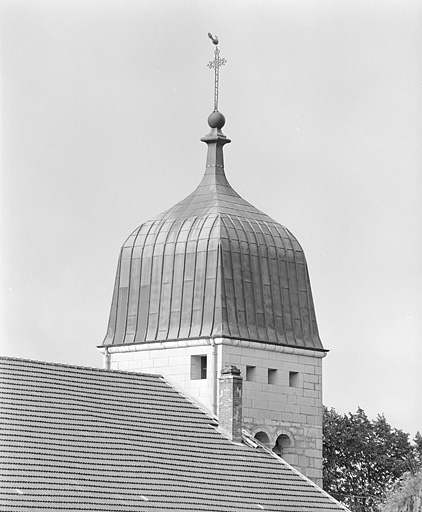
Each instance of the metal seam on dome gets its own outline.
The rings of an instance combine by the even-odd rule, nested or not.
[[[184,242],[180,242],[179,238],[189,218],[183,218],[181,221],[174,239],[174,263],[173,270],[172,291],[172,295],[170,307],[170,312],[167,340],[170,333],[174,333],[175,338],[179,336],[181,326],[183,299],[184,301],[184,279],[186,263],[185,260],[185,255],[186,251],[183,252],[181,275],[181,280],[180,293],[177,299],[178,305],[177,306],[174,296],[174,283],[175,285],[174,272],[178,253],[177,250],[178,244],[182,243],[187,244],[188,236]],[[172,323],[172,316],[175,316],[175,321]],[[179,306],[178,310],[173,308],[175,303],[176,307]],[[188,228],[189,231],[191,229],[193,222]]]
[[[131,274],[132,276],[133,257],[134,245],[133,243],[131,248],[130,255],[131,253],[129,269],[128,287],[128,291],[126,301],[127,302],[126,307],[125,323],[123,339],[123,343],[125,343],[127,335],[128,324],[129,310],[130,298],[130,294],[132,283]],[[139,233],[139,229],[138,231],[137,235]]]
[[[217,255],[215,271],[214,282],[214,294],[213,292],[214,300],[214,305],[212,309],[212,317],[210,325],[210,329],[209,336],[214,332],[215,318],[216,311],[217,293],[218,270],[218,256],[219,252],[217,246]],[[211,234],[220,216],[216,216],[210,228],[210,235],[209,233],[207,248],[209,247],[209,242],[211,239]],[[221,303],[221,296],[219,300]],[[205,308],[205,301],[204,306]],[[209,218],[209,216],[206,217]]]
[[[183,266],[181,283],[180,300],[180,305],[179,312],[177,320],[177,335],[179,334],[182,315],[183,293],[184,289],[183,282],[184,284],[185,262],[185,257],[183,257]],[[178,241],[179,236],[187,220],[188,219],[183,219],[183,221],[181,222],[174,240],[175,249],[174,252],[174,265],[176,260],[176,252]],[[172,329],[171,320],[172,312],[175,312],[172,308],[173,304],[174,294],[173,291],[172,294],[170,308],[170,314],[168,332],[167,337]],[[173,274],[172,290],[174,289],[174,276]],[[174,272],[174,266],[172,271]],[[186,240],[187,242],[188,236]]]
[[[248,237],[247,232],[242,222],[238,216],[234,216],[242,227],[248,244],[248,256],[250,264],[251,278],[252,289],[254,297],[254,301],[253,302],[254,306],[255,326],[256,333],[258,340],[260,337],[259,328],[259,324],[257,306],[258,302],[257,297],[256,286],[254,274],[252,256],[250,248],[251,246],[251,242]],[[247,316],[246,302],[247,298],[243,287],[244,298],[245,304],[247,324],[247,328],[250,336],[249,324]],[[241,245],[237,230],[235,225],[233,222],[233,226],[235,230],[239,240],[239,250]],[[241,256],[241,261],[242,275],[243,273],[243,259]],[[256,242],[259,250],[258,242],[255,236]],[[244,279],[241,280],[244,282]]]
[[[131,255],[131,264],[129,277],[128,296],[128,301],[129,301],[132,282],[131,276],[132,276],[133,255],[134,251],[137,246],[137,241],[143,226],[142,224],[135,230],[136,234],[133,241]],[[141,280],[140,280],[142,269],[142,264],[143,260],[141,256],[140,260],[139,279],[137,305],[139,305],[140,299]],[[134,328],[134,332],[133,341],[137,338],[137,332],[139,317],[139,309],[137,306],[136,311],[136,320]],[[127,328],[128,314],[126,318],[126,323],[125,334],[123,339],[123,343],[126,343]],[[147,236],[151,229],[154,223],[151,223],[147,231]],[[142,248],[142,253],[143,255],[144,246]],[[129,313],[129,306],[128,311]]]
[[[304,256],[304,262],[300,263],[303,267],[304,283],[305,289],[301,290],[299,287],[300,297],[304,291],[306,294],[306,303],[302,309],[307,312],[308,316],[308,322],[304,323],[302,318],[302,326],[304,338],[307,334],[310,336],[313,346],[315,345],[312,333],[312,315],[310,309],[309,295],[308,291],[310,287],[310,283],[309,281],[307,269],[306,259]],[[304,299],[300,298],[300,303],[301,305]],[[300,245],[297,239],[296,242]],[[302,254],[304,254],[302,247]],[[293,234],[289,234],[293,237]],[[304,331],[306,327],[306,332]],[[300,285],[300,281],[298,284]],[[298,276],[299,279],[299,273]]]
[[[154,260],[155,260],[155,253],[157,246],[157,240],[160,233],[161,228],[166,223],[164,219],[154,224],[156,228],[155,232],[152,234],[154,238],[153,239],[152,244],[151,266],[149,274],[149,284],[150,282],[149,295],[151,300],[151,297],[154,285],[156,286],[154,282],[154,273],[156,264]],[[148,300],[148,311],[146,317],[147,319],[145,331],[148,339],[149,335],[150,330],[155,331],[154,326],[151,320],[151,305],[152,301]],[[157,315],[156,322],[158,327],[158,321],[159,301],[157,307]],[[161,291],[161,282],[159,287]]]
[[[241,249],[241,241],[239,236],[238,231],[234,223],[229,214],[228,213],[227,217],[230,221],[236,234],[238,240],[239,246],[239,251],[240,269],[241,277],[242,299],[242,303],[244,308],[244,312],[246,321],[246,329],[249,336],[251,336],[248,319],[247,310],[246,300],[245,285],[245,273]],[[238,323],[238,331],[241,336],[241,326],[239,326],[239,320]],[[240,305],[238,302],[236,310],[238,310]],[[234,279],[234,268],[233,270],[233,281]],[[255,315],[256,317],[256,310]]]
[[[235,324],[237,327],[237,332],[239,335],[239,320],[237,310],[237,303],[236,290],[234,282],[233,262],[232,257],[231,244],[229,235],[228,228],[225,221],[223,216],[221,216],[222,223],[223,223],[227,233],[227,236],[229,251],[226,251],[229,255],[231,271],[232,276],[233,288],[234,307],[235,319]],[[231,326],[230,317],[229,319],[230,313],[227,299],[226,301],[227,323],[228,326]],[[222,278],[225,286],[226,282],[224,268],[224,262],[222,257],[222,271],[223,269]],[[227,298],[227,293],[225,293],[225,297]],[[228,329],[232,332],[231,328]]]
[[[194,313],[195,291],[196,279],[197,267],[198,253],[197,249],[198,245],[198,240],[189,240],[190,237],[196,223],[200,217],[196,216],[190,227],[189,233],[186,239],[186,247],[185,254],[188,255],[187,247],[189,242],[190,241],[195,243],[194,260],[192,278],[192,293],[190,307],[188,308],[190,312],[190,319],[188,323],[189,326],[188,331],[188,337],[191,337],[193,320],[194,320]]]
[[[217,269],[220,271],[221,291],[221,296],[225,298],[226,296],[226,289],[224,276],[223,255],[223,249],[221,241],[222,240],[221,229],[222,226],[220,224],[220,236],[219,247],[220,267]],[[222,299],[221,304],[221,320],[222,336],[227,328],[230,337],[232,333],[228,319],[228,310],[226,301]],[[221,215],[220,217],[221,223],[226,230],[223,220]]]
[[[147,306],[143,315],[145,320],[144,325],[144,333],[143,337],[145,341],[148,337],[150,307],[151,301],[150,301],[152,286],[152,273],[154,260],[153,255],[155,243],[158,236],[159,230],[157,227],[161,223],[154,221],[151,225],[146,234],[142,251],[143,256],[146,248],[146,247],[150,246],[152,247],[150,259],[150,267],[147,271],[145,282],[149,283],[143,286],[148,286],[148,297]],[[141,293],[143,277],[146,275],[142,273],[140,275],[141,284],[140,282],[140,293]],[[142,311],[141,304],[140,302],[138,305],[138,317]],[[153,239],[152,243],[147,241],[151,238]],[[142,272],[144,269],[142,265]]]
[[[141,258],[141,262],[139,272],[139,287],[138,306],[136,326],[135,343],[138,338],[139,326],[139,322],[141,314],[141,297],[142,283],[142,279],[144,260],[143,256],[144,254],[146,244],[145,243],[149,235],[151,230],[155,223],[151,223],[145,235],[144,245],[142,245]],[[142,337],[145,341],[147,330],[147,325],[148,309],[145,315],[145,324],[144,333]],[[138,239],[139,233],[138,234],[136,240]],[[148,303],[149,305],[149,300]]]
[[[294,262],[296,273],[296,280],[298,292],[299,312],[299,320],[302,339],[305,340],[305,334],[302,317],[302,305],[301,292],[299,280],[298,265],[296,255],[297,251],[295,250],[294,245],[292,239],[293,235],[288,231],[290,230],[286,229],[287,236],[288,236],[293,253],[294,257]],[[312,342],[313,344],[313,339]]]
[[[205,288],[205,278],[200,295],[200,299],[198,301],[196,291],[198,286],[201,284],[199,271],[200,269],[198,263],[198,254],[204,251],[198,251],[199,245],[199,235],[206,220],[207,216],[204,216],[201,220],[200,224],[196,228],[198,231],[198,235],[194,241],[196,246],[196,263],[194,269],[194,284],[193,291],[194,289],[192,304],[192,316],[193,320],[196,320],[196,326],[193,325],[194,322],[191,322],[190,331],[190,335],[192,332],[192,327],[197,328],[199,334],[202,328],[203,308]],[[207,254],[205,251],[205,262],[204,267],[206,270],[207,260]],[[194,310],[194,306],[198,304],[199,301],[199,309]],[[198,321],[197,316],[200,316],[199,327],[198,326]],[[197,311],[200,311],[200,314],[198,315]]]
[[[160,291],[158,302],[157,326],[156,331],[156,338],[159,338],[161,319],[161,313],[163,304],[162,303],[165,298],[162,301],[163,287],[164,283],[163,282],[164,275],[165,257],[166,257],[165,250],[170,233],[172,228],[176,222],[177,219],[173,219],[173,221],[170,225],[167,231],[163,245],[164,246],[163,250],[161,268]],[[171,302],[172,294],[170,294],[169,311],[169,315],[167,325],[167,336],[168,334],[168,329],[170,320],[171,308]],[[172,281],[173,283],[174,271],[174,252],[173,254],[173,264]]]
[[[208,252],[210,237],[208,237],[206,247],[207,245],[207,249],[205,252],[204,278],[202,298],[201,301],[201,318],[199,332],[199,336],[201,336],[204,328],[204,313],[206,297],[206,287],[208,263],[209,250]],[[200,236],[206,220],[208,216],[205,216],[198,235],[198,241],[200,240]]]
[[[307,263],[305,266],[305,270],[306,274],[305,277],[308,284],[306,291],[307,293],[308,312],[310,321],[309,320],[310,328],[310,333],[313,344],[314,342],[314,330],[312,310],[313,301],[310,292],[311,287],[310,286],[310,278],[307,267]]]
[[[140,259],[139,272],[139,282],[138,291],[137,304],[136,313],[135,332],[133,340],[135,342],[138,333],[139,313],[140,296],[141,288],[141,282],[142,268],[143,260],[142,255]],[[138,228],[133,244],[133,248],[137,247],[137,243],[140,231],[141,231],[142,225]],[[141,254],[143,254],[144,246],[142,246],[142,249]],[[151,226],[150,225],[148,232],[151,228]]]
[[[177,247],[179,243],[179,238],[189,218],[184,218],[180,225],[174,240],[174,248],[173,269],[170,306],[169,317],[169,321],[166,340],[168,338],[169,334],[175,327],[178,336],[180,331],[183,311],[182,309],[184,294],[184,278],[186,266],[185,255],[187,246],[189,239],[189,234],[195,223],[196,217],[195,217],[188,229],[185,242],[185,250],[183,254],[182,263],[182,276],[180,280],[180,287],[179,310],[173,308],[173,304],[175,303],[175,294],[174,292],[176,279],[175,278],[175,273],[177,254]],[[174,314],[177,320],[173,323],[171,319]]]
[[[274,293],[272,281],[271,277],[270,260],[270,254],[268,240],[260,223],[260,221],[255,221],[258,227],[261,231],[266,241],[265,247],[266,249],[266,257],[268,264],[268,271],[269,283],[271,299],[271,315],[273,319],[273,326],[276,338],[278,341],[278,334],[276,325],[276,321],[275,306],[273,298],[274,298]],[[271,233],[267,225],[264,223],[268,230],[271,236]],[[264,296],[264,305],[265,303],[265,294]],[[270,339],[269,335],[267,339]],[[268,327],[267,332],[268,334]]]
[[[193,273],[192,288],[193,291],[191,300],[191,304],[189,310],[190,312],[189,327],[187,335],[189,338],[190,336],[192,326],[193,306],[194,291],[195,283],[195,273]],[[198,217],[199,216],[195,216],[194,220],[191,225],[189,229],[189,232],[186,238],[185,243],[185,269],[186,267],[187,246],[189,238],[189,237],[192,230],[195,222]],[[180,328],[179,333],[183,326],[182,327],[183,319],[183,307],[184,303],[182,301],[182,307],[180,323]],[[194,268],[196,268],[197,252],[196,250],[195,252],[195,257]],[[183,288],[185,288],[184,285]]]
[[[180,326],[182,313],[183,293],[184,289],[183,285],[184,281],[185,263],[185,259],[183,256],[183,264],[181,284],[180,291],[180,298],[179,309],[176,321],[176,335],[178,336],[180,330]],[[176,263],[177,247],[180,234],[188,219],[183,219],[179,226],[176,234],[174,238],[174,255],[172,287],[172,290],[174,290],[174,267]],[[172,291],[171,298],[170,309],[169,324],[167,334],[167,340],[169,335],[169,334],[174,328],[171,319],[172,315],[176,310],[173,309],[174,299],[174,294]],[[185,244],[187,241],[186,237]]]
[[[243,219],[250,225],[251,229],[254,234],[255,238],[258,248],[258,261],[260,281],[259,284],[262,286],[258,287],[258,294],[261,287],[263,310],[263,314],[265,321],[265,329],[268,342],[270,339],[267,323],[267,314],[265,306],[265,296],[263,290],[263,285],[264,287],[262,276],[263,276],[262,263],[260,252],[261,246],[257,232],[256,232],[252,223],[248,218]],[[259,228],[259,222],[256,220],[254,221]],[[266,243],[264,247],[267,247],[267,255],[268,253],[268,248]],[[245,230],[247,238],[249,233]],[[258,327],[259,330],[259,324]]]
[[[257,262],[259,270],[258,273],[258,281],[253,271],[254,283],[254,287],[256,292],[254,296],[261,300],[256,300],[256,304],[258,304],[258,306],[261,301],[263,313],[260,313],[257,308],[256,312],[258,321],[257,327],[259,336],[260,338],[259,325],[259,319],[258,315],[262,314],[264,318],[265,325],[266,341],[269,341],[269,338],[267,326],[265,306],[265,299],[263,291],[263,280],[262,278],[263,274],[261,262],[261,258],[260,254],[261,246],[258,235],[254,226],[249,220],[250,219],[245,218],[244,221],[248,222],[251,228],[253,234],[255,238],[257,247]],[[245,229],[246,235],[248,239],[248,231]],[[256,222],[256,220],[253,221]]]
[[[219,232],[217,248],[216,273],[215,277],[214,296],[214,307],[212,316],[212,320],[210,332],[211,336],[214,332],[216,320],[216,311],[217,301],[220,305],[220,308],[222,308],[222,297],[217,297],[218,288],[218,284],[219,264],[221,241],[221,237]],[[213,223],[210,232],[210,236],[218,219],[221,222],[220,216],[216,216]],[[219,329],[222,331],[222,324]],[[221,230],[221,224],[220,226],[220,232]]]
[[[119,338],[120,330],[120,311],[123,307],[123,302],[121,290],[122,290],[121,284],[122,278],[123,253],[124,247],[122,247],[120,252],[119,265],[119,284],[117,296],[116,319],[115,337]],[[124,341],[124,336],[126,332],[122,331],[122,344]]]
[[[283,299],[282,286],[282,277],[280,274],[280,269],[278,259],[277,245],[275,237],[273,232],[267,222],[263,221],[267,227],[274,244],[276,259],[275,257],[276,262],[277,274],[277,283],[280,300],[281,312],[281,317],[283,325],[284,339],[286,342],[286,334],[284,314],[284,309],[285,307]],[[275,314],[275,323],[276,329],[275,327],[276,332],[277,340],[279,339],[279,334],[277,326],[277,318]]]
[[[241,238],[239,235],[239,231],[235,223],[230,215],[227,215],[228,219],[229,219],[236,234],[239,247],[239,257],[240,267],[241,281],[242,285],[241,288],[242,292],[241,301],[237,300],[238,307],[242,304],[244,307],[245,314],[245,318],[247,319],[247,298],[245,292],[245,285],[244,287],[245,279],[245,271],[244,264],[242,256],[241,243]],[[249,322],[246,320],[246,328],[250,336]],[[254,313],[257,321],[256,312],[256,301],[254,301]],[[242,325],[239,328],[239,332],[242,336]],[[241,222],[239,221],[240,225],[241,225],[244,232],[246,232]],[[258,328],[256,324],[256,331],[259,339]],[[254,290],[254,284],[252,279],[252,286]],[[237,218],[238,220],[237,216],[232,216]]]
[[[203,327],[204,311],[205,298],[206,284],[206,273],[208,262],[208,251],[209,250],[205,251],[204,274],[204,281],[202,286],[200,304],[200,317],[199,328],[198,332],[200,337],[202,332]],[[202,220],[199,230],[198,236],[196,240],[196,245],[198,248],[200,238],[200,234],[208,216],[207,214]],[[199,269],[197,265],[195,268],[195,277],[200,269]],[[209,246],[209,236],[207,242],[207,250]],[[193,302],[195,306],[195,299]],[[194,299],[196,295],[194,294]],[[198,253],[198,251],[195,252]]]
[[[290,325],[285,324],[286,342],[288,342],[288,329],[290,328],[292,331],[296,345],[297,345],[296,335],[295,334],[293,316],[292,303],[292,299],[290,286],[288,286],[289,307],[288,307],[290,315],[289,314]],[[274,226],[279,235],[282,244],[285,252],[286,258],[286,274],[288,285],[290,282],[290,278],[289,265],[287,249],[283,238],[278,225],[276,223]]]

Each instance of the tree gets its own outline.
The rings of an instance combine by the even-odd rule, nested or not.
[[[413,440],[415,447],[416,458],[417,464],[419,468],[422,468],[422,437],[419,431],[418,431],[415,436],[414,440]]]
[[[387,494],[385,502],[381,508],[382,512],[396,512],[400,511],[419,512],[422,508],[422,470],[415,474],[412,474],[408,472],[404,473],[400,479],[396,482],[391,490]]]
[[[391,488],[395,481],[407,471],[414,472],[418,465],[415,447],[409,442],[409,435],[400,430],[391,427],[383,415],[379,415],[375,421],[369,420],[364,411],[359,407],[356,413],[340,415],[335,410],[324,408],[323,435],[324,439],[323,452],[323,485],[325,490],[352,510],[356,512],[370,512],[379,510],[379,505],[385,498],[387,490]]]

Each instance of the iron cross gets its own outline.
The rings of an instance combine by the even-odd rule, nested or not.
[[[218,42],[217,36],[213,37],[210,33],[208,35],[212,41],[216,46],[214,54],[214,60],[209,62],[207,66],[211,69],[214,69],[214,111],[218,111],[218,103],[219,81],[219,68],[224,65],[228,61],[224,58],[220,58],[220,52],[217,46]]]

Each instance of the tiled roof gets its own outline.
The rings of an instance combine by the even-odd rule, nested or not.
[[[174,389],[161,376],[104,370],[0,357],[1,391],[1,478],[0,511],[58,511],[65,510],[114,512],[119,511],[220,511],[241,512],[262,510],[298,512],[343,510],[340,505],[278,458],[259,447],[231,443],[216,429],[214,421]]]
[[[201,183],[189,196],[156,218],[143,224],[132,233],[122,247],[117,272],[107,335],[104,345],[117,345],[166,340],[207,337],[224,337],[290,346],[314,350],[324,350],[318,331],[308,271],[304,253],[299,243],[291,232],[242,198],[230,185],[224,173],[221,147],[221,165],[208,165]],[[217,149],[212,145],[217,139],[204,139],[208,144],[208,163],[218,161],[211,153]]]

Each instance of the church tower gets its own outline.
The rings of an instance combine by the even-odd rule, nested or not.
[[[189,396],[218,419],[219,374],[226,365],[236,365],[243,377],[243,426],[251,434],[316,483],[322,486],[322,358],[327,354],[319,337],[305,255],[299,243],[290,231],[240,197],[230,185],[224,173],[223,146],[231,141],[223,133],[225,118],[218,110],[218,70],[224,62],[216,45],[214,61],[209,64],[215,71],[215,89],[214,110],[208,118],[209,132],[202,140],[208,146],[205,173],[198,187],[186,198],[162,214],[138,227],[128,238],[121,249],[116,278],[107,335],[102,346],[107,366],[114,369],[162,374],[169,382]]]

